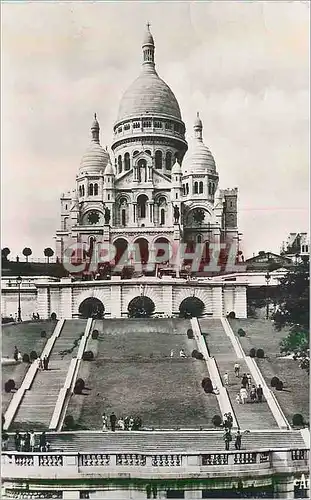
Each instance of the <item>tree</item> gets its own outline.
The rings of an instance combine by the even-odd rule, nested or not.
[[[291,330],[288,336],[281,343],[282,350],[306,349],[309,342],[309,263],[307,257],[302,262],[297,264],[293,270],[289,271],[285,277],[281,279],[277,291],[278,300],[277,303],[277,310],[273,317],[275,328],[279,331],[286,326],[290,326]]]
[[[31,254],[32,256],[32,251],[29,247],[25,247],[22,252],[23,254],[26,258],[26,262],[28,262],[28,258]]]
[[[47,258],[48,264],[49,262],[50,256],[51,258],[54,254],[54,251],[50,248],[49,247],[44,249],[44,254]]]
[[[9,260],[8,259],[8,255],[11,253],[9,248],[7,247],[6,247],[2,249],[2,259],[5,261]]]

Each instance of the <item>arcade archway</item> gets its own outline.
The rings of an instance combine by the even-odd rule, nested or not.
[[[145,296],[137,296],[131,300],[128,306],[128,316],[134,318],[144,318],[152,316],[155,310],[155,305],[154,303],[149,297]]]
[[[79,309],[79,315],[83,318],[88,318],[101,319],[105,316],[104,315],[105,308],[102,302],[98,299],[94,297],[91,297],[87,298],[80,304]]]
[[[115,260],[116,266],[124,254],[126,255],[127,250],[128,246],[128,242],[123,238],[119,238],[115,240],[113,244],[115,246],[116,250]]]
[[[138,245],[139,250],[139,254],[138,252],[136,253],[135,251],[135,261],[137,262],[141,262],[143,265],[147,263],[149,258],[149,245],[148,241],[144,238],[139,238],[135,241],[135,245]]]
[[[180,313],[180,317],[186,318],[195,317],[200,317],[202,314],[205,306],[201,299],[197,297],[186,297],[181,303],[179,309]]]
[[[154,242],[155,248],[154,253],[155,258],[157,258],[157,262],[166,263],[169,261],[170,257],[172,254],[172,246],[170,242],[167,238],[163,237],[158,237]],[[158,244],[163,248],[157,248],[157,244]]]

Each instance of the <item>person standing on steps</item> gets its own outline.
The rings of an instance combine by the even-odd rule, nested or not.
[[[30,435],[30,451],[33,452],[35,451],[35,434],[33,430],[31,430]]]
[[[231,433],[229,429],[226,429],[223,437],[225,444],[225,450],[228,451],[230,446],[230,442],[232,439]]]
[[[248,372],[247,374],[248,388],[250,388],[251,387],[252,379],[250,374]]]
[[[259,384],[257,388],[257,392],[256,390],[257,394],[258,402],[261,403],[263,398],[263,390],[260,384]]]
[[[239,377],[240,367],[239,363],[237,361],[234,366],[234,370],[236,378],[237,377]]]
[[[227,387],[229,384],[229,376],[227,372],[225,372],[224,375],[224,383]]]
[[[246,388],[248,384],[248,381],[247,376],[244,372],[241,382],[241,386],[244,388]]]
[[[241,437],[242,437],[240,432],[238,429],[235,439],[235,448],[236,450],[240,450],[241,448]]]
[[[115,431],[116,423],[117,419],[115,414],[113,411],[112,414],[110,416],[110,421],[111,429],[114,433]]]
[[[105,432],[109,429],[107,427],[108,419],[108,418],[105,413],[102,416],[102,431]]]

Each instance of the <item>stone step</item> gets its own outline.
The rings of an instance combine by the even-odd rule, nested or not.
[[[220,452],[224,450],[223,431],[195,432],[151,432],[109,431],[107,432],[48,433],[47,438],[51,444],[51,451],[56,450],[87,452],[124,453],[136,452],[157,454],[168,452],[174,453],[181,452],[198,452],[205,453]],[[299,431],[283,431],[270,432],[261,431],[242,434],[242,450],[249,450],[262,448],[277,449],[305,449],[306,447]],[[13,435],[9,443],[10,449],[14,449]],[[234,450],[234,441],[229,447]]]

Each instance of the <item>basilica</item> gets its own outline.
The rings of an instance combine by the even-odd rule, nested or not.
[[[148,255],[155,243],[187,243],[190,247],[197,243],[204,244],[203,256],[208,260],[209,244],[229,244],[238,253],[237,203],[237,188],[220,190],[218,185],[219,177],[213,155],[203,140],[203,126],[201,118],[197,112],[191,132],[191,144],[189,148],[186,139],[186,129],[176,97],[170,88],[158,75],[155,64],[155,42],[147,24],[142,44],[142,67],[139,76],[128,88],[121,99],[117,119],[113,127],[113,141],[110,152],[100,144],[100,126],[95,113],[91,129],[91,143],[82,158],[77,176],[75,190],[61,196],[61,227],[56,233],[56,253],[58,260],[62,262],[65,249],[76,242],[92,246],[98,240],[114,244],[117,260],[131,243],[138,243],[144,260],[148,260]]]

